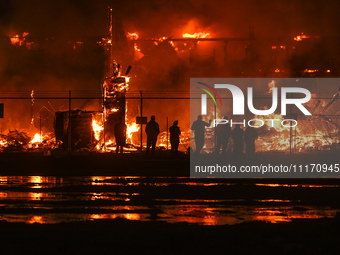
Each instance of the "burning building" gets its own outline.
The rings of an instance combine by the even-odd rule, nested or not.
[[[74,111],[55,112],[55,136],[56,140],[61,141],[63,149],[70,149],[93,148],[95,145],[95,140],[94,133],[92,125],[93,112],[89,112],[78,110]]]
[[[67,35],[58,37],[53,35],[39,36],[33,31],[24,32],[21,30],[11,31],[1,43],[10,45],[11,59],[7,64],[8,73],[15,73],[20,59],[26,56],[28,65],[20,65],[19,75],[38,69],[38,79],[48,70],[57,70],[55,75],[66,79],[73,75],[82,78],[72,84],[72,89],[78,90],[98,88],[100,95],[94,100],[101,101],[95,107],[87,107],[86,103],[77,105],[67,111],[62,107],[63,103],[50,110],[55,116],[55,139],[62,141],[62,147],[75,149],[84,148],[102,150],[105,145],[114,144],[113,128],[120,117],[128,126],[128,137],[130,143],[141,144],[136,134],[132,143],[132,136],[140,127],[134,121],[141,111],[137,97],[130,100],[128,92],[129,81],[128,72],[120,74],[122,68],[116,63],[121,63],[124,68],[133,65],[131,85],[135,94],[143,89],[145,95],[151,95],[155,98],[144,99],[144,116],[156,115],[162,129],[159,145],[167,147],[168,121],[179,119],[183,134],[189,139],[190,128],[187,120],[189,114],[177,109],[186,107],[188,101],[170,98],[169,93],[177,93],[173,98],[180,98],[182,93],[188,93],[187,85],[189,77],[201,76],[210,77],[286,77],[317,76],[336,77],[339,72],[337,68],[340,62],[332,51],[327,51],[329,45],[336,49],[337,41],[308,31],[290,34],[283,38],[271,35],[269,39],[262,39],[252,28],[247,31],[248,23],[237,35],[225,30],[221,30],[216,26],[209,26],[189,18],[182,24],[169,22],[174,29],[165,25],[161,33],[155,33],[153,27],[143,29],[139,23],[128,28],[134,33],[126,33],[114,8],[109,7],[109,29],[94,36]],[[261,151],[269,149],[288,150],[290,135],[295,139],[296,151],[313,138],[302,138],[303,134],[313,134],[311,130],[295,130],[291,135],[289,130],[282,131],[284,135],[279,137],[279,131],[271,127],[270,130],[261,129],[265,138],[267,132],[273,134],[278,144],[270,146],[271,139],[267,138],[258,144]],[[316,114],[323,115],[316,118],[324,118],[330,127],[322,126],[323,134],[330,133],[325,136],[332,144],[336,143],[335,135],[331,127],[338,129],[334,123],[338,124],[336,110],[332,109],[338,101],[338,95],[331,100],[321,99],[319,105],[315,102]],[[55,89],[67,91],[69,87],[63,81],[58,84],[45,80],[39,88],[35,88],[37,92],[48,84]],[[7,83],[8,87],[14,85],[32,88],[22,79]],[[30,130],[31,140],[44,142],[41,134],[40,139]],[[96,73],[96,80],[92,80],[84,85],[84,81],[93,73]],[[167,97],[168,108],[164,110],[164,104],[158,97]],[[105,29],[105,7],[100,9],[104,21],[101,27]],[[326,54],[314,54],[322,49]],[[32,126],[39,129],[37,120]],[[129,111],[127,114],[127,103],[129,103]],[[4,123],[6,129],[10,124]],[[34,68],[28,69],[31,64]],[[57,56],[53,59],[50,55]]]

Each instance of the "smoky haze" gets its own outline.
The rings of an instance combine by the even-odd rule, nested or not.
[[[140,38],[181,37],[183,33],[210,32],[212,37],[249,37],[249,25],[254,28],[255,38],[292,38],[302,32],[313,35],[324,36],[338,36],[340,22],[338,12],[340,4],[335,1],[267,1],[263,0],[219,1],[187,0],[178,1],[150,0],[141,1],[135,0],[128,1],[64,0],[55,1],[33,0],[9,0],[0,2],[0,32],[1,36],[0,55],[1,92],[17,92],[30,94],[31,90],[56,92],[54,91],[87,91],[100,92],[100,86],[105,76],[106,62],[107,56],[104,48],[97,44],[97,40],[108,35],[108,6],[112,5],[114,12],[121,17],[125,32],[137,32]],[[212,64],[210,68],[201,60],[190,64],[187,59],[180,58],[165,45],[165,51],[153,53],[154,45],[141,45],[146,56],[137,63],[131,61],[132,69],[131,90],[158,91],[189,91],[189,76],[223,77],[228,73]],[[29,126],[31,116],[30,103],[11,102],[7,104],[5,115],[29,124],[16,124],[15,128]],[[27,41],[34,41],[38,46],[29,50],[23,47],[11,45],[8,37],[22,34],[28,32]],[[100,110],[100,101],[73,102],[73,108],[92,110]],[[230,50],[231,58],[242,60],[245,56],[246,42]],[[210,48],[216,47],[215,55],[222,55],[221,46],[202,43],[198,47],[202,55]],[[147,112],[147,114],[162,115],[163,108],[152,106],[151,102],[146,102],[145,106],[156,110]],[[67,102],[54,102],[54,109],[67,109]],[[177,110],[170,106],[170,123],[177,118]],[[45,102],[35,101],[36,112],[44,106],[53,109]],[[136,115],[139,110],[138,106],[130,103],[130,108]],[[183,109],[187,103],[182,101],[177,104]],[[258,55],[266,55],[261,50]],[[122,66],[124,71],[128,66]],[[187,113],[180,112],[187,117]]]

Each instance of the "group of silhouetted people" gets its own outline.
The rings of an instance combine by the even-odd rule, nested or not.
[[[155,116],[151,116],[151,120],[148,122],[146,126],[145,131],[147,135],[147,145],[146,152],[149,153],[151,146],[151,152],[154,153],[156,145],[158,135],[160,132],[159,126],[157,122],[155,120]],[[181,132],[179,127],[178,126],[178,120],[177,120],[175,121],[174,121],[172,126],[169,128],[170,136],[170,140],[172,156],[176,156],[177,154],[180,141],[180,136]]]
[[[246,146],[246,155],[255,155],[255,142],[258,137],[258,133],[254,127],[248,126],[245,130],[241,129],[240,124],[236,124],[234,129],[232,131],[230,125],[227,121],[228,117],[224,115],[224,121],[216,124],[218,125],[215,128],[216,141],[215,154],[226,154],[230,137],[232,138],[233,144],[233,153],[235,156],[239,156],[243,154],[244,146],[244,142]],[[195,134],[195,141],[196,149],[195,154],[200,154],[201,151],[205,143],[205,128],[211,125],[211,119],[208,124],[207,122],[203,121],[203,116],[199,115],[192,125],[191,130],[193,130]]]
[[[156,146],[158,136],[160,132],[159,125],[155,120],[155,116],[151,116],[150,121],[146,125],[145,131],[147,135],[147,143],[146,152],[149,153],[151,147],[151,153],[154,153]],[[123,148],[126,144],[126,135],[127,125],[123,122],[123,118],[119,117],[119,121],[115,124],[114,129],[114,133],[116,141],[116,146],[117,144],[116,151],[118,153],[123,153]],[[170,140],[172,156],[177,156],[178,149],[180,141],[180,136],[181,132],[178,126],[178,119],[172,123],[174,124],[169,128],[170,136]]]
[[[243,154],[244,144],[246,145],[246,155],[255,155],[255,142],[258,137],[257,130],[249,125],[245,130],[241,129],[240,124],[236,124],[233,130],[231,130],[231,126],[227,121],[228,117],[224,115],[224,122],[217,123],[215,129],[216,141],[215,154],[225,154],[227,151],[230,136],[233,142],[233,154],[238,156]],[[211,126],[211,120],[208,122],[203,121],[203,118],[200,114],[194,122],[191,127],[195,134],[195,141],[196,149],[195,153],[199,155],[205,143],[205,128]],[[149,153],[151,148],[151,153],[155,152],[156,145],[158,136],[160,132],[159,124],[155,120],[155,116],[151,116],[150,120],[146,125],[145,131],[147,135],[147,143],[146,152]],[[117,147],[116,148],[116,152],[123,153],[123,148],[126,144],[126,131],[127,127],[121,116],[114,127],[114,133],[116,140]],[[181,132],[178,123],[177,119],[169,129],[171,149],[172,156],[176,156],[180,142],[180,136]]]

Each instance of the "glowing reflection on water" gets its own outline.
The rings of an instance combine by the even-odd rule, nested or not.
[[[133,220],[148,221],[152,220],[165,221],[170,223],[183,222],[208,225],[236,224],[247,221],[264,221],[273,223],[286,222],[296,219],[314,219],[326,217],[334,217],[340,210],[328,206],[314,205],[307,205],[298,197],[291,199],[280,197],[283,192],[297,189],[322,191],[325,187],[335,194],[338,190],[340,185],[331,184],[299,183],[240,183],[214,180],[211,184],[206,180],[195,180],[185,177],[161,177],[118,176],[89,176],[60,178],[47,176],[0,176],[0,206],[1,212],[0,219],[12,222],[41,223],[58,223],[63,222],[122,218]],[[246,195],[243,190],[250,187],[254,191],[268,189],[268,193],[264,192],[260,194],[270,194],[259,199],[254,195],[249,198],[241,198]],[[225,189],[235,190],[231,196]],[[206,192],[210,192],[208,197],[202,197]],[[284,191],[272,194],[276,189]],[[192,191],[187,197],[185,191]]]
[[[45,221],[43,217],[41,216],[36,216],[36,215],[32,217],[26,222],[30,224],[36,223],[40,223],[41,224],[45,223]]]

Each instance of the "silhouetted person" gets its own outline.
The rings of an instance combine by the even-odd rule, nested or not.
[[[222,148],[222,153],[223,155],[226,151],[228,144],[229,139],[231,134],[231,128],[229,123],[219,122],[221,123],[218,123],[215,129],[216,131],[216,136],[217,142],[216,153],[219,154],[220,152],[221,146]],[[223,119],[228,120],[228,117],[226,116],[223,117],[225,118]]]
[[[119,117],[119,119],[118,123],[115,124],[114,129],[114,133],[116,141],[116,145],[117,145],[116,149],[116,153],[118,153],[120,148],[120,153],[123,153],[123,147],[125,146],[126,140],[126,131],[127,127],[126,124],[123,123],[123,118],[121,117]]]
[[[236,124],[234,129],[233,130],[231,134],[231,136],[233,140],[233,151],[234,155],[242,155],[243,151],[243,146],[244,148],[243,142],[244,144],[243,139],[244,133],[243,129],[241,129],[239,124]]]
[[[155,116],[151,116],[151,120],[147,123],[145,130],[145,131],[147,135],[147,146],[146,150],[148,153],[151,145],[153,153],[155,150],[157,139],[158,134],[160,133],[159,126],[157,122],[155,122]]]
[[[180,143],[180,137],[179,137],[181,133],[180,128],[178,126],[178,120],[177,120],[175,121],[174,121],[172,126],[169,128],[170,136],[171,150],[172,156],[176,156],[178,151],[179,141]]]
[[[258,137],[258,135],[257,130],[253,127],[248,126],[245,131],[244,135],[244,139],[246,146],[246,154],[249,155],[254,155],[255,153],[255,141]]]
[[[196,149],[195,153],[199,154],[204,145],[204,140],[205,128],[206,126],[210,126],[211,122],[211,120],[209,120],[209,123],[206,122],[202,120],[202,115],[198,115],[197,120],[193,122],[191,129],[192,130],[195,132],[195,139]]]

